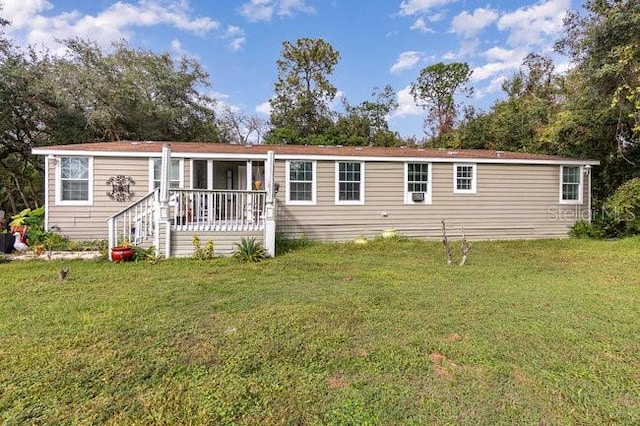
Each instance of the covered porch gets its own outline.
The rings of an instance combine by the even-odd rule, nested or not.
[[[136,202],[108,218],[108,245],[110,254],[113,247],[126,243],[147,248],[153,246],[157,253],[165,257],[188,256],[193,253],[192,239],[195,235],[202,241],[213,240],[217,254],[224,255],[230,254],[235,244],[245,237],[254,237],[263,243],[268,256],[275,256],[275,196],[273,180],[273,168],[274,156],[271,150],[264,159],[216,161],[209,159],[191,160],[191,189],[180,189],[171,175],[176,161],[171,158],[170,146],[165,144],[158,170],[159,180],[154,190]]]

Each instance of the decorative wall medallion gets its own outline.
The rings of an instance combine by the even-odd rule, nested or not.
[[[110,198],[120,202],[128,201],[135,194],[130,190],[130,186],[135,184],[134,180],[130,176],[120,175],[115,175],[117,176],[112,176],[107,180],[106,184],[112,186],[112,191],[106,193]]]

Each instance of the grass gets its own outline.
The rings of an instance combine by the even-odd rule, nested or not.
[[[640,424],[640,238],[615,241],[579,240],[475,243],[467,267],[445,266],[442,244],[416,241],[377,241],[363,246],[351,244],[312,245],[259,264],[242,264],[226,258],[209,261],[171,260],[152,265],[145,263],[114,264],[102,261],[9,262],[0,267],[0,424],[311,424],[350,425],[379,424],[541,424]],[[57,271],[64,266],[72,268],[66,280],[58,282]]]

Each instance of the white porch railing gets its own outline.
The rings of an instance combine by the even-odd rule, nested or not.
[[[158,247],[158,217],[159,213],[158,204],[158,197],[159,191],[156,189],[138,201],[108,218],[108,236],[109,252],[114,247],[126,241],[134,245],[141,245],[146,243]]]
[[[197,190],[171,189],[169,198],[170,210],[170,218],[172,225],[172,230],[181,231],[248,231],[263,230],[265,222],[264,216],[266,192],[262,191]]]
[[[193,190],[171,189],[169,195],[169,217],[172,231],[259,231],[265,229],[265,213],[266,192],[262,191]],[[160,234],[160,221],[159,190],[157,189],[138,201],[108,218],[108,251],[125,241],[134,245],[143,245],[161,247]]]

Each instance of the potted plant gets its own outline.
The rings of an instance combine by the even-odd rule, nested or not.
[[[256,174],[254,182],[254,186],[255,190],[261,190],[263,185],[263,180],[261,167],[257,167],[256,170]]]
[[[119,262],[132,260],[134,256],[134,251],[133,246],[130,240],[126,238],[122,238],[124,239],[119,240],[117,245],[111,249],[111,260],[115,262]]]

